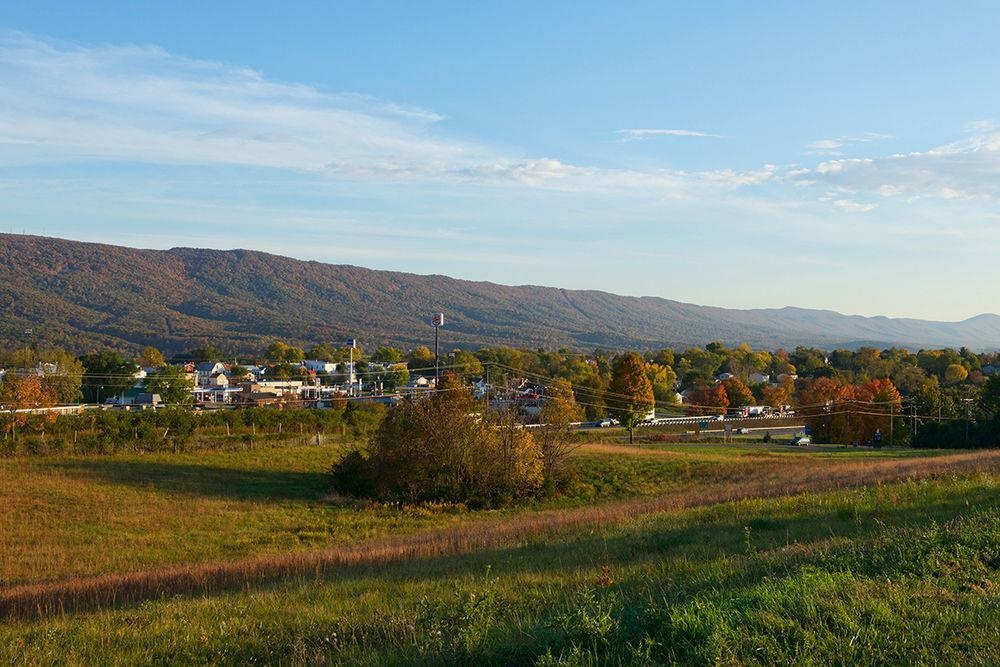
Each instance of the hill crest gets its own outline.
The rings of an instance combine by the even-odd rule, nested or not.
[[[530,348],[644,348],[700,346],[712,340],[771,349],[806,344],[830,349],[863,341],[878,346],[1000,348],[1000,316],[988,312],[959,322],[939,322],[906,318],[868,317],[794,307],[740,310],[690,304],[652,296],[621,296],[597,290],[575,290],[533,285],[515,286],[296,259],[254,250],[215,250],[186,247],[149,250],[36,236],[0,234],[0,303],[5,307],[0,322],[0,346],[24,345],[26,329],[39,344],[55,344],[81,352],[106,347],[129,351],[151,344],[172,353],[208,344],[229,351],[254,352],[276,338],[302,345],[351,337],[363,339],[367,348],[387,342],[410,347],[433,339],[429,314],[441,310],[449,316],[441,337],[447,346],[509,345]]]

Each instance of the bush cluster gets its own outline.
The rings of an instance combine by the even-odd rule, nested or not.
[[[376,429],[386,410],[380,404],[352,402],[337,409],[294,409],[256,408],[196,412],[182,408],[143,411],[91,410],[71,415],[32,415],[0,413],[0,455],[63,453],[110,453],[124,451],[151,451],[193,448],[221,448],[244,447],[265,440],[313,441],[316,435],[330,435],[352,439],[365,438]]]
[[[429,397],[406,400],[390,411],[370,440],[366,452],[354,451],[333,466],[332,473],[337,490],[354,495],[406,502],[440,501],[465,503],[472,507],[496,507],[540,493],[552,475],[564,476],[564,467],[547,468],[544,461],[543,446],[510,412],[484,418],[482,408],[455,376],[444,377],[440,389]]]

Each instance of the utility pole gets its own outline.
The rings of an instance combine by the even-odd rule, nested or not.
[[[439,329],[444,323],[444,313],[435,313],[432,320],[432,323],[435,329],[435,348],[434,352],[435,358],[435,389],[439,388],[440,375],[439,354]]]
[[[894,404],[890,402],[890,447],[894,446]]]
[[[973,399],[969,398],[964,398],[960,399],[966,404],[966,419],[965,440],[965,444],[968,448],[969,435],[969,431],[972,413],[972,407]]]

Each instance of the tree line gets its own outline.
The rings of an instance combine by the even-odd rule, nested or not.
[[[864,442],[884,424],[896,435],[896,422],[905,412],[911,418],[898,433],[902,444],[931,424],[940,437],[953,432],[981,433],[974,424],[989,422],[989,410],[982,407],[986,388],[1000,363],[997,352],[979,354],[965,348],[910,351],[900,348],[823,349],[801,346],[791,350],[762,351],[745,344],[731,347],[715,342],[683,350],[663,349],[623,353],[598,349],[588,353],[570,350],[521,350],[508,347],[485,347],[478,350],[452,350],[442,354],[441,365],[463,378],[482,378],[498,388],[517,377],[544,384],[563,379],[571,388],[583,418],[593,420],[615,414],[629,427],[655,405],[663,409],[692,414],[712,414],[747,405],[790,406],[813,421],[818,440]],[[63,351],[26,348],[0,355],[0,368],[32,368],[40,364],[54,364],[58,371],[25,378],[9,372],[0,386],[0,406],[38,407],[81,400],[95,402],[133,386],[138,368],[157,368],[147,382],[169,404],[190,401],[189,387],[158,350],[146,347],[135,359],[106,351],[76,357]],[[412,372],[431,373],[435,355],[424,345],[406,351],[384,345],[367,354],[360,349],[321,343],[305,350],[276,340],[257,356],[234,358],[229,370],[239,375],[243,363],[265,363],[276,377],[306,377],[300,363],[307,358],[341,364],[353,355],[358,373],[390,390],[406,382]],[[171,358],[170,362],[223,360],[220,351],[205,346]],[[860,415],[862,404],[870,411],[890,413],[885,420],[879,415]],[[390,369],[367,373],[367,365],[373,361]],[[949,424],[969,421],[973,427],[944,428]],[[814,414],[819,406],[837,408]],[[678,393],[683,392],[684,403],[677,407]],[[333,383],[340,378],[320,378]]]

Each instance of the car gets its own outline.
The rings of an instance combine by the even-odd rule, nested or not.
[[[735,433],[740,435],[744,435],[749,434],[749,429],[745,427],[742,427],[735,429]]]
[[[791,439],[790,444],[797,446],[807,446],[811,444],[811,440],[810,436],[806,435],[796,436]]]
[[[602,428],[610,427],[619,425],[619,421],[617,419],[609,418],[605,418],[598,423],[598,426]]]

